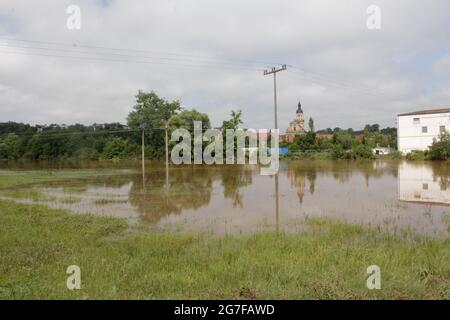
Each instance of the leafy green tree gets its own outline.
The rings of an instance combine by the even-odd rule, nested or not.
[[[239,127],[243,122],[241,118],[242,116],[242,111],[240,110],[236,111],[232,110],[230,114],[230,119],[228,120],[224,120],[221,127],[223,143],[223,153],[224,159],[226,156],[226,130],[228,129],[237,130]],[[234,141],[234,150],[235,158],[237,155],[237,139],[235,136]],[[268,144],[269,146],[270,144],[270,138]]]
[[[170,119],[170,129],[180,128],[184,128],[188,130],[193,134],[194,128],[194,121],[202,121],[202,127],[203,131],[211,127],[209,116],[207,114],[199,112],[195,109],[190,110],[184,110],[177,114],[172,116]]]
[[[144,128],[148,146],[152,152],[151,157],[163,157],[165,141],[164,132],[170,118],[180,110],[180,101],[172,101],[170,102],[163,98],[161,98],[153,91],[148,93],[139,91],[136,97],[136,103],[132,112],[130,112],[127,118],[128,125],[131,129],[138,130]],[[140,139],[140,134],[135,134],[134,139],[137,143]]]
[[[317,149],[316,142],[316,135],[314,132],[310,131],[305,134],[296,136],[294,142],[298,147],[300,151],[308,151]]]
[[[119,138],[115,138],[109,141],[108,141],[105,147],[103,155],[106,159],[123,158],[126,156],[126,142],[123,140]]]
[[[189,131],[191,135],[191,148],[192,156],[194,156],[194,122],[197,121],[201,122],[202,126],[202,133],[207,129],[211,128],[209,116],[207,114],[199,112],[194,109],[190,110],[184,110],[170,118],[170,130],[173,130],[177,128],[183,128]],[[209,143],[202,140],[202,144],[204,147]],[[175,141],[170,144],[175,144]]]
[[[314,123],[314,121],[312,117],[310,117],[308,123],[310,133],[311,132],[315,132]]]
[[[431,147],[430,148],[429,153],[428,155],[430,159],[435,160],[449,160],[450,158],[450,134],[446,133],[444,133],[440,135],[439,140],[434,141]]]
[[[336,145],[337,144],[341,145],[342,148],[346,150],[351,148],[352,146],[352,144],[353,136],[346,131],[336,131],[333,137],[333,141]]]
[[[242,111],[240,110],[236,111],[231,111],[231,115],[230,113],[231,118],[228,120],[223,121],[222,126],[222,130],[224,131],[227,129],[231,129],[235,130],[239,128],[240,127],[238,126],[244,122],[241,120],[242,115]]]
[[[11,160],[15,160],[19,158],[20,156],[21,140],[19,136],[14,133],[8,133],[2,143],[0,143],[0,157],[5,158]]]

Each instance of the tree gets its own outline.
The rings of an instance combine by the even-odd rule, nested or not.
[[[337,144],[341,145],[342,148],[346,150],[351,148],[352,146],[352,142],[353,138],[351,134],[350,134],[346,131],[339,131],[335,133],[333,137],[333,141],[336,145]]]
[[[222,126],[222,130],[224,131],[227,129],[231,129],[236,130],[239,126],[239,125],[243,123],[242,119],[241,121],[242,111],[240,110],[236,111],[231,111],[231,115],[230,113],[231,118],[228,120],[223,121]]]
[[[108,141],[104,149],[104,154],[103,152],[104,157],[108,159],[121,158],[126,158],[130,157],[129,150],[127,150],[127,141],[123,140],[119,138],[115,138],[109,141]]]
[[[184,128],[188,130],[193,134],[194,128],[194,121],[202,121],[202,127],[203,131],[211,127],[210,122],[209,116],[205,113],[198,112],[195,108],[191,110],[184,110],[170,118],[170,129],[180,128]]]
[[[144,129],[150,150],[152,150],[151,157],[161,157],[164,152],[164,130],[170,118],[180,110],[180,101],[172,101],[170,102],[163,98],[161,98],[153,91],[149,93],[139,91],[136,97],[136,105],[133,107],[134,111],[130,112],[127,118],[128,124],[131,129],[138,130]],[[139,134],[134,136],[136,142],[138,142],[140,138]]]
[[[241,119],[242,113],[241,109],[237,111],[231,111],[231,115],[230,113],[231,118],[228,120],[223,121],[221,129],[222,133],[223,145],[223,154],[225,158],[226,156],[226,130],[229,129],[236,130],[240,127],[238,126],[244,122]],[[237,138],[235,135],[234,140],[234,153],[236,156],[237,152]]]
[[[370,124],[366,124],[364,130],[364,131],[373,132],[378,132],[380,127],[380,125],[379,124],[375,124],[371,125]]]
[[[429,158],[433,160],[449,160],[450,158],[450,134],[446,133],[444,133],[440,135],[439,140],[433,142],[432,146],[430,147],[429,154]]]
[[[314,121],[312,117],[310,117],[308,123],[310,133],[311,132],[315,132],[314,127]]]
[[[21,139],[14,133],[9,133],[0,145],[0,157],[9,159],[10,160],[15,160],[19,158],[20,156]]]
[[[173,130],[177,128],[183,128],[189,131],[191,136],[191,143],[192,157],[195,151],[194,144],[194,122],[197,121],[201,122],[202,126],[202,134],[211,127],[210,122],[209,116],[207,114],[199,112],[194,109],[190,110],[184,110],[178,114],[175,115],[170,118],[170,130]],[[207,145],[207,142],[202,140],[202,145],[205,146]]]

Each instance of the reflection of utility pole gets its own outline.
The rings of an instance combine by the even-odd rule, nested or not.
[[[142,151],[142,156],[141,160],[142,164],[142,177],[143,189],[145,189],[145,148],[144,150],[145,146],[144,140],[145,132],[145,125],[143,124],[141,124],[142,136],[142,143],[141,147]]]
[[[283,65],[279,68],[274,67],[269,70],[264,70],[264,75],[266,75],[273,74],[274,78],[274,129],[278,129],[277,108],[277,101],[276,80],[276,73],[280,72],[281,71],[286,70],[286,65]],[[275,175],[275,208],[276,228],[277,233],[279,230],[279,180],[278,171]]]
[[[277,172],[275,175],[275,208],[276,228],[276,232],[279,232],[279,177]]]
[[[168,145],[168,134],[169,124],[170,118],[167,122],[166,120],[165,129],[165,144],[166,162],[166,188],[170,187],[169,186],[169,157],[168,152],[169,154]]]

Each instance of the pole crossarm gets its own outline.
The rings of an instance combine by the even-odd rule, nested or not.
[[[264,70],[264,75],[274,74],[275,73],[286,70],[287,68],[286,64],[281,65],[283,66],[276,68],[278,67],[273,67],[270,69]]]

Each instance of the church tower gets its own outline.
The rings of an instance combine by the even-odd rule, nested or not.
[[[296,113],[295,119],[291,122],[286,132],[288,134],[294,134],[296,135],[301,134],[305,134],[304,123],[304,114],[301,105],[300,101],[299,100],[298,107]]]

